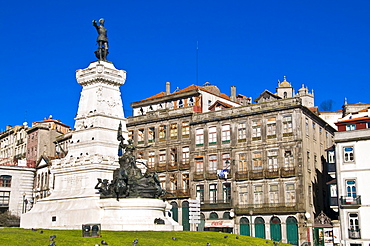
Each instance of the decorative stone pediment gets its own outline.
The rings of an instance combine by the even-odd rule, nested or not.
[[[314,220],[314,227],[332,227],[331,219],[322,211],[321,212]]]

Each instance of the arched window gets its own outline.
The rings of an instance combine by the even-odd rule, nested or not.
[[[261,238],[265,238],[265,222],[263,218],[259,217],[258,216],[255,220],[255,237]]]
[[[172,205],[171,211],[173,220],[176,220],[174,221],[178,222],[178,204],[174,201],[173,200],[170,204]]]
[[[296,218],[292,216],[289,216],[286,220],[286,230],[287,236],[286,234],[287,239],[287,243],[295,245],[298,245],[298,222]]]
[[[218,219],[218,214],[215,212],[211,212],[209,216],[209,219]]]
[[[279,218],[277,217],[272,217],[270,221],[270,234],[271,240],[278,241],[280,241],[282,239],[281,230],[281,222]]]
[[[223,215],[223,219],[231,219],[230,212],[224,212]]]
[[[250,224],[248,218],[244,217],[243,216],[240,220],[240,235],[243,235],[250,236]]]

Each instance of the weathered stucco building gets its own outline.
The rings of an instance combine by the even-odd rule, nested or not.
[[[157,171],[163,187],[175,195],[168,194],[167,198],[173,206],[172,210],[174,219],[182,223],[185,230],[196,229],[189,224],[189,199],[199,199],[201,203],[201,222],[197,226],[198,230],[224,231],[276,240],[296,244],[312,240],[312,225],[314,217],[320,213],[323,207],[324,200],[317,184],[317,172],[321,171],[325,150],[332,145],[334,129],[325,122],[315,113],[313,93],[303,86],[295,96],[291,84],[284,78],[284,82],[279,82],[276,93],[265,91],[255,100],[257,104],[251,104],[251,98],[236,94],[236,88],[232,87],[230,97],[221,93],[217,87],[206,83],[203,87],[193,86],[170,93],[161,93],[130,105],[134,108],[134,116],[128,118],[127,128],[130,136],[139,148],[137,152],[138,158],[142,158],[149,168]]]

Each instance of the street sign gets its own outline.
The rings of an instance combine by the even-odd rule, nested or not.
[[[189,199],[188,202],[191,203],[199,203],[200,205],[200,200],[194,199]]]
[[[189,223],[194,224],[199,224],[200,222],[200,220],[189,220]]]
[[[199,224],[200,222],[200,200],[194,199],[190,199],[188,200],[189,204],[189,223],[195,224]]]

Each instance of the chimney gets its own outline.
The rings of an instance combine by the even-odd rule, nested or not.
[[[170,82],[166,82],[166,95],[172,94],[170,92]]]
[[[231,93],[230,100],[232,101],[236,101],[236,86],[231,86]]]

